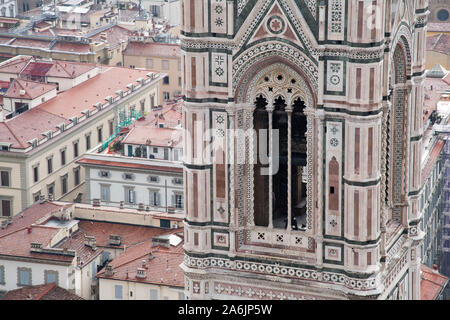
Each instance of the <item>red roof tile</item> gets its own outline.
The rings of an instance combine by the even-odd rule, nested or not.
[[[13,46],[18,46],[30,48],[37,48],[50,49],[51,41],[36,40],[23,38],[21,38],[13,41],[10,45]]]
[[[45,217],[49,217],[54,213],[58,212],[62,208],[66,208],[71,206],[73,204],[68,204],[62,205],[47,201],[42,204],[40,203],[36,203],[32,205],[20,213],[12,217],[12,223],[8,225],[5,229],[0,229],[0,237],[1,237],[29,226],[39,220]]]
[[[32,81],[21,79],[14,79],[11,85],[5,94],[4,97],[8,98],[25,99],[31,100],[47,93],[57,88],[57,86],[53,84],[49,84],[45,83]]]
[[[442,275],[430,268],[422,264],[421,267],[422,274],[421,279],[421,300],[435,300],[439,295],[445,287],[448,281],[448,278]]]
[[[446,55],[450,55],[450,34],[441,33],[441,34],[430,37],[427,37],[427,50],[429,51],[433,51],[445,54]]]
[[[445,141],[441,140],[438,140],[434,146],[428,158],[426,165],[423,167],[422,172],[422,181],[425,181],[433,167],[435,162],[439,156],[442,150],[445,145]]]
[[[175,147],[182,143],[182,130],[170,128],[165,128],[142,126],[137,126],[132,128],[126,137],[122,141],[123,144],[135,144],[155,146],[162,147]]]
[[[33,286],[28,286],[10,291],[3,296],[1,300],[84,300],[84,299],[72,293],[67,290],[56,285],[56,283],[51,283],[49,284],[45,284]]]
[[[150,240],[128,249],[109,264],[113,267],[113,276],[105,276],[105,268],[97,274],[97,277],[119,280],[141,282],[176,287],[184,287],[184,274],[182,270],[179,266],[183,261],[184,257],[183,248],[183,241],[178,246],[169,248],[157,247],[152,247]],[[142,268],[142,259],[145,259],[146,278],[136,278],[137,268]],[[149,253],[152,253],[153,258],[149,259]]]
[[[128,247],[136,245],[150,239],[155,236],[179,232],[184,229],[166,229],[154,227],[139,226],[116,223],[91,221],[81,220],[79,223],[79,227],[86,235],[95,237],[97,246],[104,247],[124,248],[124,246]],[[121,245],[109,245],[109,235],[121,235]]]

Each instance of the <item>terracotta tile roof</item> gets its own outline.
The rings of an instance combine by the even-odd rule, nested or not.
[[[3,296],[1,300],[84,300],[84,299],[72,293],[67,290],[56,285],[56,283],[51,283],[49,284],[45,284],[33,286],[28,286],[10,291]]]
[[[10,132],[10,136],[0,136],[1,141],[8,137],[10,142],[16,140],[17,144],[13,144],[13,148],[26,148],[30,145],[29,141],[35,138],[39,141],[45,138],[42,133],[49,130],[53,132],[57,131],[57,125],[62,123],[69,124],[69,120],[63,117],[46,111],[42,109],[38,106],[0,124],[7,126]],[[51,100],[57,99],[55,97]]]
[[[0,142],[11,142],[14,148],[26,148],[31,145],[27,142],[35,138],[41,141],[44,137],[42,133],[49,130],[54,131],[58,130],[56,126],[62,123],[69,124],[71,118],[75,116],[79,117],[83,116],[82,111],[87,109],[91,110],[95,110],[94,104],[101,102],[105,102],[104,98],[107,96],[117,97],[116,91],[121,90],[125,92],[130,91],[126,86],[130,83],[137,85],[137,79],[142,78],[146,78],[148,71],[117,67],[105,67],[98,75],[64,92],[34,108],[0,124],[0,132],[5,133],[0,136]]]
[[[35,48],[50,49],[51,41],[40,40],[36,40],[23,38],[18,38],[8,45],[14,46],[18,46],[30,48]]]
[[[425,165],[422,169],[422,173],[421,175],[422,181],[425,181],[433,167],[435,162],[439,156],[442,150],[445,145],[445,141],[441,140],[438,140],[434,146],[432,151],[431,151],[426,164]]]
[[[429,51],[433,51],[441,53],[448,55],[450,55],[450,34],[441,33],[441,34],[429,37],[427,37],[427,50]]]
[[[73,204],[54,204],[56,203],[46,201],[42,204],[40,203],[36,203],[32,205],[18,214],[12,217],[12,223],[8,225],[5,229],[0,229],[0,237],[1,237],[29,226],[37,221],[52,214],[58,212],[62,208],[68,208]]]
[[[104,98],[108,96],[117,97],[116,90],[130,91],[126,86],[130,83],[138,85],[137,78],[145,78],[148,71],[117,67],[105,67],[100,74],[60,94],[55,98],[37,107],[48,112],[68,119],[74,116],[82,116],[81,112],[87,109],[94,110],[94,104],[101,102],[105,102]]]
[[[170,128],[165,128],[142,126],[137,126],[132,128],[126,137],[122,141],[123,144],[135,144],[155,146],[164,147],[175,147],[182,143],[182,130]]]
[[[134,124],[137,126],[157,126],[160,124],[164,124],[164,127],[169,128],[174,128],[181,124],[182,118],[182,102],[177,102],[179,103],[165,105],[161,110],[153,111],[145,117],[140,119]]]
[[[127,43],[132,31],[117,25],[112,26],[112,27],[97,33],[89,38],[96,41],[101,41],[102,35],[102,34],[106,34],[106,40],[110,48],[114,48],[121,44],[121,40],[125,40]]]
[[[181,58],[181,46],[174,44],[170,44],[151,42],[146,42],[148,43],[143,42],[131,41],[123,52],[124,55],[136,56],[155,57],[177,58]]]
[[[20,57],[10,59],[0,64],[0,72],[5,73],[12,73],[16,74],[20,73],[23,69],[29,62],[29,61],[33,59],[33,57],[29,56],[18,56]]]
[[[57,248],[67,249],[76,251],[76,256],[81,259],[77,261],[77,265],[81,266],[85,265],[89,263],[104,251],[98,247],[95,251],[90,247],[85,245],[85,233],[81,230],[71,235],[73,236],[66,240],[56,247]]]
[[[83,158],[79,160],[78,159],[77,163],[103,166],[107,167],[111,166],[112,167],[133,168],[138,169],[151,170],[162,171],[175,172],[182,173],[184,169],[175,167],[163,166],[147,165],[135,163],[127,163],[115,161],[108,161],[92,159]]]
[[[421,300],[435,300],[439,295],[445,287],[448,281],[448,278],[442,275],[430,268],[422,264],[421,267],[422,274],[421,277],[421,286],[420,284],[421,291]]]
[[[49,92],[56,89],[57,87],[56,85],[33,81],[26,80],[22,79],[14,79],[9,88],[3,97],[9,98],[26,99],[30,100],[40,96]]]
[[[61,51],[70,52],[85,53],[89,53],[91,50],[89,44],[76,43],[62,42],[58,42],[52,47],[52,51]]]
[[[40,226],[35,225],[28,228],[21,229],[0,237],[0,255],[4,255],[16,257],[32,258],[39,259],[65,262],[70,263],[73,261],[73,257],[69,256],[46,253],[42,253],[30,252],[31,243],[41,243],[43,248],[48,247],[54,236],[59,232],[59,228]]]
[[[179,232],[184,229],[166,229],[154,227],[141,226],[116,223],[80,220],[79,227],[86,235],[95,237],[97,246],[104,247],[121,248],[133,246],[143,242],[155,236]],[[109,239],[110,235],[121,235],[121,245],[113,245],[109,244]]]
[[[184,257],[183,248],[183,241],[176,247],[167,248],[161,247],[152,247],[150,240],[128,249],[109,264],[113,267],[113,276],[105,276],[105,268],[97,274],[97,277],[117,280],[139,282],[176,287],[184,287],[184,274],[182,270],[179,266],[183,261]],[[140,278],[136,277],[137,269],[142,267],[142,259],[146,260],[145,264],[146,278]],[[151,252],[154,259],[148,259]]]

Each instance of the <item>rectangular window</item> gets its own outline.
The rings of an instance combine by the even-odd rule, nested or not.
[[[162,60],[162,69],[164,70],[168,70],[169,68],[169,61],[167,60]]]
[[[1,200],[1,213],[3,217],[10,217],[11,215],[11,200],[8,200],[5,199]]]
[[[113,120],[109,120],[111,121],[108,121],[109,129],[109,134],[110,136],[113,135],[114,131]]]
[[[40,199],[41,192],[40,191],[38,192],[33,194],[33,196],[34,202],[38,202]]]
[[[156,96],[152,95],[150,97],[150,106],[152,109],[155,105],[155,97]]]
[[[150,300],[158,300],[158,291],[155,289],[150,289]]]
[[[102,128],[98,128],[97,131],[98,129],[97,133],[98,131],[98,143],[101,143],[103,139],[102,138]]]
[[[61,165],[63,165],[63,167],[66,163],[66,154],[65,150],[61,150]]]
[[[101,200],[105,202],[109,202],[110,200],[110,186],[108,185],[101,185]]]
[[[53,197],[54,193],[54,184],[50,185],[48,187],[48,193],[49,197],[51,194]]]
[[[91,142],[90,135],[87,135],[86,138],[86,150],[89,150],[91,147]]]
[[[147,68],[152,68],[153,66],[153,59],[146,59],[146,64]]]
[[[76,186],[80,184],[80,170],[81,169],[77,168],[75,169],[74,170],[74,186]]]
[[[61,187],[62,195],[66,194],[68,190],[67,185],[67,175],[66,175],[62,177],[61,178]]]
[[[357,34],[357,38],[360,39],[362,38],[363,34],[363,26],[365,22],[364,19],[364,1],[359,1],[358,6],[358,21]]]
[[[57,283],[57,279],[58,273],[57,271],[46,271],[45,274],[45,282],[46,284],[51,283]]]
[[[78,155],[78,142],[75,142],[73,145],[74,158],[78,157],[79,153]]]
[[[48,174],[51,174],[53,170],[52,162],[52,158],[48,158],[47,161],[48,170]]]
[[[160,204],[160,195],[158,191],[150,191],[150,205],[153,206],[159,206]]]
[[[36,165],[33,169],[33,181],[36,182],[39,180],[39,167],[37,166]]]
[[[18,285],[23,286],[30,286],[31,284],[31,269],[22,268],[18,268]]]
[[[175,207],[178,208],[183,208],[183,195],[179,194],[176,194],[175,197]]]
[[[160,219],[160,226],[161,228],[165,228],[169,229],[170,227],[170,220],[162,219]]]
[[[8,187],[10,186],[9,171],[1,171],[0,174],[0,182],[2,187]]]
[[[163,92],[163,98],[166,100],[170,99],[170,93],[168,92]]]
[[[135,202],[135,192],[133,188],[125,188],[125,199],[126,203],[130,204],[134,204]]]
[[[5,282],[5,277],[4,266],[0,266],[0,284],[3,284],[4,286]]]
[[[356,71],[356,99],[361,99],[361,82],[362,70],[361,68],[357,68]]]
[[[123,289],[121,285],[115,285],[115,298],[118,299],[123,299],[123,293],[122,295]]]
[[[360,174],[360,128],[356,128],[355,131],[355,149],[354,162],[354,166],[355,174]]]
[[[178,77],[178,86],[181,87],[182,85],[182,78],[180,77]]]
[[[163,84],[168,85],[169,83],[169,76],[167,76],[163,78]]]

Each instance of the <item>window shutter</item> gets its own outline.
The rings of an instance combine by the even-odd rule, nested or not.
[[[171,198],[171,204],[174,206],[176,206],[175,195],[172,195]]]
[[[155,202],[155,192],[151,191],[150,194],[150,205],[154,206],[156,205]]]
[[[130,202],[133,203],[135,203],[135,191],[134,190],[130,190],[131,192],[130,196],[131,200]]]
[[[156,193],[156,204],[154,205],[159,206],[160,204],[160,193],[158,193],[160,192]]]

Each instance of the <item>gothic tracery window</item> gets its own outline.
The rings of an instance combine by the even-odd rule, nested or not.
[[[256,108],[253,115],[253,126],[256,131],[257,141],[257,160],[254,166],[254,220],[256,226],[266,226],[272,228],[291,229],[296,230],[306,225],[306,183],[303,178],[306,164],[306,136],[307,124],[306,117],[303,112],[307,98],[305,82],[298,75],[276,68],[262,76],[256,83],[254,104]]]

